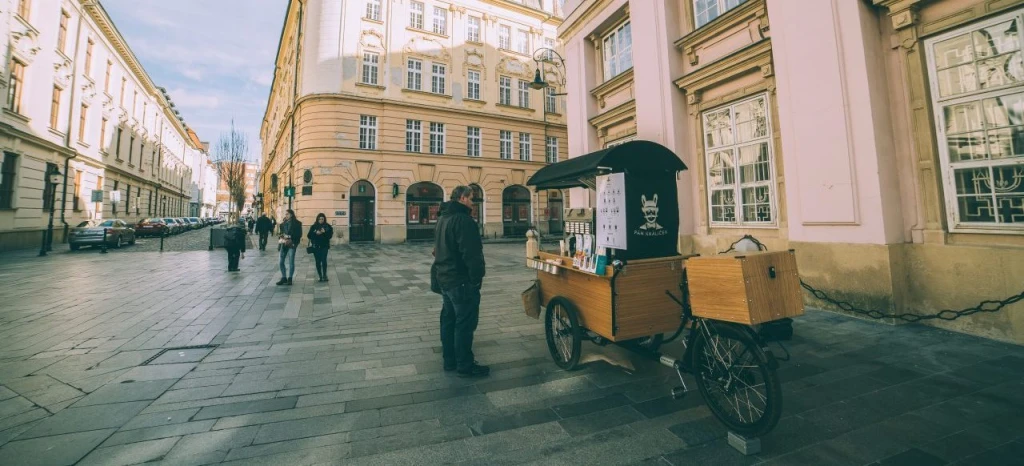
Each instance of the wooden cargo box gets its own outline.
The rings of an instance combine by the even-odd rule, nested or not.
[[[693,315],[700,317],[751,325],[802,315],[804,308],[795,256],[793,251],[711,256],[690,258],[685,262]]]

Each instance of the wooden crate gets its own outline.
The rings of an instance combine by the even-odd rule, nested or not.
[[[699,317],[751,325],[802,315],[804,308],[794,251],[750,253],[689,258],[686,262],[687,277],[693,314]]]

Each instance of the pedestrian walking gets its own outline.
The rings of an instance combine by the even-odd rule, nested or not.
[[[435,232],[434,262],[431,271],[431,281],[437,284],[443,298],[443,306],[440,317],[440,330],[445,371],[456,371],[460,377],[483,377],[489,375],[489,367],[480,365],[475,361],[472,349],[473,340],[479,317],[480,291],[485,273],[485,265],[478,225],[472,217],[472,189],[467,186],[458,186],[452,191],[451,200],[442,204],[438,223]]]
[[[284,221],[281,225],[281,234],[278,241],[280,248],[280,262],[279,262],[282,278],[276,285],[291,285],[294,274],[295,264],[295,253],[302,236],[302,224],[295,216],[293,210],[289,209],[286,212]]]
[[[228,272],[239,272],[239,259],[244,257],[244,253],[246,250],[246,232],[241,224],[237,224],[228,227],[225,232],[224,237],[224,247],[227,252],[228,258]]]
[[[317,215],[315,223],[311,226],[307,234],[315,261],[317,271],[320,282],[328,282],[327,257],[330,245],[330,241],[334,234],[332,225],[328,224],[324,212]]]
[[[250,232],[254,232],[255,222],[256,224],[255,220],[252,216],[248,216],[248,226],[247,231]]]
[[[257,219],[255,228],[256,232],[259,236],[259,250],[264,251],[268,242],[268,238],[273,229],[272,223],[269,217],[267,217],[266,213],[261,213],[261,216]]]

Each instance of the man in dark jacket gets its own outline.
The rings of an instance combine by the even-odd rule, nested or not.
[[[244,254],[246,247],[246,231],[242,225],[234,225],[226,229],[224,236],[224,246],[228,255],[228,271],[231,272],[239,271],[239,261],[240,255]]]
[[[284,222],[281,224],[279,242],[280,248],[280,259],[279,264],[282,276],[281,280],[277,282],[277,285],[291,285],[295,270],[295,254],[301,240],[303,227],[300,221],[296,218],[293,210],[287,209]]]
[[[472,189],[466,186],[459,186],[452,191],[451,201],[441,205],[440,216],[435,232],[435,258],[431,272],[440,288],[443,299],[443,306],[440,318],[440,330],[443,349],[444,367],[446,371],[456,370],[460,377],[481,377],[489,375],[489,367],[476,364],[472,350],[473,336],[478,324],[481,285],[485,274],[485,264],[478,226],[471,216],[472,200]]]
[[[271,220],[265,213],[262,213],[256,222],[255,231],[259,236],[259,250],[264,251],[268,241],[268,237],[273,228]]]

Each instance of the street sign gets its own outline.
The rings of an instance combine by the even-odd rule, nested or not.
[[[287,197],[294,197],[295,195],[295,187],[293,186],[286,186],[284,189],[284,196]]]
[[[110,195],[111,202],[115,203],[119,203],[121,199],[120,192],[121,191],[112,191]]]
[[[103,197],[104,191],[100,190],[92,190],[91,198],[91,202],[103,202]]]

